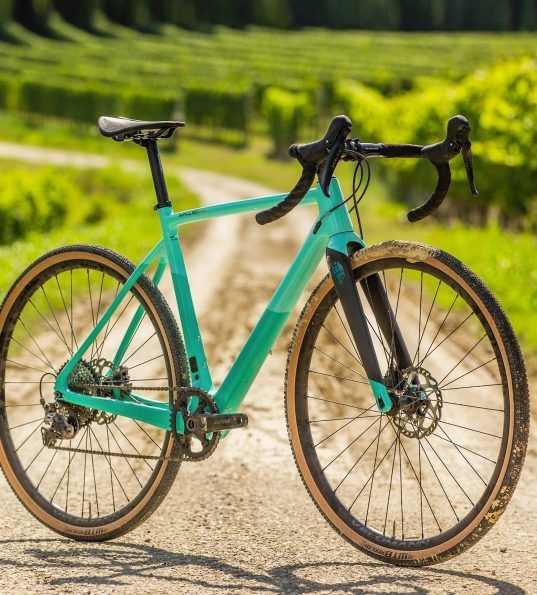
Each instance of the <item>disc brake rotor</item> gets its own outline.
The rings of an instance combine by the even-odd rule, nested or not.
[[[426,369],[419,367],[412,367],[405,370],[396,392],[399,405],[397,414],[393,416],[392,421],[401,434],[410,438],[416,438],[420,439],[428,436],[434,432],[441,418],[443,402],[442,395],[437,382]]]

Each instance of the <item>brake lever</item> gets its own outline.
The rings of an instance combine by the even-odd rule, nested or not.
[[[475,197],[479,196],[479,193],[475,185],[474,181],[473,162],[471,150],[471,142],[468,137],[463,144],[462,149],[462,155],[464,163],[468,181],[472,195]]]
[[[323,193],[327,198],[330,197],[329,190],[330,182],[339,161],[344,152],[346,139],[352,127],[348,126],[341,129],[338,133],[331,147],[327,157],[321,165],[321,170],[318,176],[321,189]]]
[[[458,115],[453,117],[448,121],[447,132],[445,139],[439,143],[423,147],[421,153],[423,157],[426,157],[435,165],[448,162],[461,152],[469,185],[473,196],[478,196],[479,194],[475,186],[472,160],[470,135],[471,129],[469,122],[464,116]]]

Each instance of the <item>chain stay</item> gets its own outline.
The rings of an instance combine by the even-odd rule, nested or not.
[[[117,390],[127,394],[131,391],[179,392],[185,390],[185,386],[159,386],[155,387],[145,386],[129,386],[128,388],[122,385],[87,383],[73,383],[69,387],[74,390],[88,390],[100,390],[104,389],[111,390]],[[69,447],[52,445],[48,447],[56,451],[74,452],[89,455],[96,455],[129,459],[134,459],[168,461],[182,461],[185,457],[167,457],[155,455],[147,455],[102,451],[98,451],[90,449],[80,449]]]

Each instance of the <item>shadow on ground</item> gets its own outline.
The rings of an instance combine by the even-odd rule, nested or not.
[[[19,540],[0,540],[0,573],[11,570],[47,573],[46,586],[62,588],[100,588],[138,585],[143,590],[145,580],[154,587],[173,589],[213,590],[217,592],[245,590],[254,593],[312,593],[320,591],[335,593],[405,593],[426,594],[430,590],[422,585],[429,582],[437,590],[439,581],[462,579],[461,586],[498,593],[523,594],[524,590],[509,582],[473,573],[433,567],[418,569],[404,569],[373,562],[342,563],[328,562],[298,564],[277,566],[265,572],[252,572],[210,556],[182,554],[149,545],[118,543],[96,544],[80,544],[59,539]],[[61,570],[61,576],[55,576],[54,569]],[[352,575],[368,577],[354,580]],[[6,555],[13,549],[12,555]]]

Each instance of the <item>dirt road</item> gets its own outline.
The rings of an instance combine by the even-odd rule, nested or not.
[[[249,428],[235,432],[222,442],[214,456],[202,464],[184,464],[169,496],[156,514],[134,532],[114,542],[102,544],[81,544],[60,539],[39,525],[20,506],[2,478],[0,482],[2,513],[0,589],[4,591],[77,592],[148,592],[215,593],[227,592],[310,593],[520,593],[537,591],[537,510],[535,494],[536,449],[532,440],[524,473],[512,503],[493,531],[468,553],[441,566],[410,570],[384,565],[364,556],[338,537],[320,516],[304,490],[295,468],[287,440],[283,407],[283,376],[292,327],[289,323],[251,391],[244,408],[250,418]],[[221,379],[264,306],[299,243],[309,216],[290,216],[268,230],[258,227],[249,215],[206,224],[203,237],[212,241],[195,243],[187,256],[201,327],[216,381]],[[185,169],[183,179],[210,201],[261,194],[268,191],[252,183]],[[244,259],[245,244],[254,261]]]

